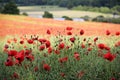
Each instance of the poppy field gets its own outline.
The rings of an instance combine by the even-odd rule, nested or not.
[[[101,23],[90,23],[86,22],[80,23],[67,21],[63,22],[56,21],[47,19],[39,20],[33,18],[19,17],[19,21],[17,16],[13,17],[15,18],[10,18],[6,19],[6,18],[3,14],[3,18],[0,18],[0,26],[1,30],[0,37],[1,35],[0,50],[0,80],[120,80],[120,64],[119,66],[120,60],[120,26],[115,24]],[[91,24],[93,27],[90,28]],[[40,27],[40,26],[44,26],[45,27]],[[34,27],[37,26],[38,24],[38,27]],[[14,21],[17,20],[16,22]],[[28,23],[26,22],[29,21]],[[99,26],[98,28],[96,27]]]

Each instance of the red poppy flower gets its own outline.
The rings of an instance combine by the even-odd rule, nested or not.
[[[51,67],[47,64],[43,64],[43,69],[47,71],[50,71]]]
[[[18,52],[15,50],[11,50],[9,51],[8,52],[8,56],[13,56],[17,55]]]
[[[45,42],[46,48],[50,47],[51,43],[50,45],[50,41],[47,41]]]
[[[30,54],[26,56],[26,59],[30,61],[33,61],[34,60],[34,56],[31,54]]]
[[[65,46],[65,44],[64,43],[60,43],[59,45],[59,49],[63,49]]]
[[[21,39],[20,44],[24,44],[24,41],[22,40]]]
[[[105,45],[105,50],[108,50],[109,52],[110,48],[111,47],[106,46]]]
[[[98,38],[99,37],[94,38],[94,42],[95,42],[99,39]]]
[[[48,49],[48,54],[51,54],[52,52],[52,48],[50,46]]]
[[[60,73],[60,76],[65,77],[65,73],[61,72],[63,73]]]
[[[32,50],[30,50],[26,49],[25,51],[25,55],[28,55],[32,53]]]
[[[45,48],[44,44],[43,46],[42,44],[39,48],[40,51],[44,50]]]
[[[113,76],[110,80],[116,80]]]
[[[116,32],[116,36],[119,36],[120,34],[120,32]]]
[[[110,61],[110,62],[114,60],[115,56],[116,55],[112,55],[109,51],[108,53],[104,54],[104,58]]]
[[[91,48],[86,49],[89,51],[90,51],[93,49]]]
[[[26,41],[30,44],[33,44],[33,40],[31,39],[30,39]]]
[[[46,42],[48,40],[44,39],[39,39],[38,41],[42,44]]]
[[[74,57],[76,60],[80,60],[80,57],[78,52],[76,52],[74,53]]]
[[[77,75],[78,78],[80,78],[86,73],[84,71],[80,71]]]
[[[19,79],[19,75],[15,72],[14,72],[12,77],[18,79]]]
[[[73,28],[68,26],[66,29],[67,30],[72,30]]]
[[[24,59],[24,55],[25,57],[24,52],[24,50],[22,50],[15,56],[16,60],[18,60],[20,64]]]
[[[120,46],[120,42],[119,40],[116,44],[115,42],[115,47],[119,47]]]
[[[35,72],[39,71],[38,70],[38,66],[35,66],[34,69]]]
[[[61,63],[66,62],[68,59],[68,57],[62,57],[64,58],[60,58],[59,61]]]
[[[60,51],[58,50],[53,51],[56,53],[54,54],[60,54]]]
[[[111,34],[109,30],[106,30],[106,35],[110,35]]]
[[[85,48],[85,45],[83,44],[81,44],[81,48]]]
[[[67,32],[67,35],[72,35],[72,32]]]
[[[71,46],[66,46],[66,49],[69,49],[70,47]]]
[[[98,46],[99,49],[104,49],[105,47],[106,46],[102,43],[98,44]]]
[[[70,38],[70,41],[74,43],[75,39],[75,37],[71,37],[73,38]]]
[[[80,35],[83,35],[84,34],[84,30],[82,28],[80,31]]]
[[[14,63],[12,59],[12,57],[8,57],[7,61],[5,63],[6,66],[13,66],[14,64]]]
[[[16,44],[17,40],[15,37],[13,40]]]
[[[50,30],[48,28],[47,33],[47,34],[51,34]]]
[[[6,49],[8,49],[9,47],[6,43],[4,47]]]

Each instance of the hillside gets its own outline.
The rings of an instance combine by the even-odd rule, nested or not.
[[[27,34],[37,34],[42,35],[46,34],[46,30],[49,29],[51,30],[51,34],[55,34],[54,35],[58,34],[58,30],[61,34],[66,34],[65,30],[64,29],[68,26],[75,28],[71,31],[75,34],[79,34],[79,30],[82,29],[86,30],[85,31],[85,35],[103,35],[107,29],[108,30],[109,30],[113,33],[111,34],[115,34],[116,31],[120,30],[120,25],[118,24],[103,23],[89,22],[81,22],[65,21],[59,21],[51,19],[41,19],[29,17],[21,16],[8,15],[4,15],[0,14],[0,36],[10,35],[17,34],[21,35],[24,34],[24,35]]]

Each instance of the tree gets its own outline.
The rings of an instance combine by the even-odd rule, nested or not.
[[[2,11],[1,12],[1,13],[6,14],[19,14],[20,11],[19,10],[17,7],[17,5],[13,2],[8,2],[10,3],[6,3],[5,6],[4,6]]]
[[[47,11],[45,11],[43,17],[46,18],[53,18],[53,15]]]

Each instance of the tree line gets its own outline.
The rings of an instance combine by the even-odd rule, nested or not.
[[[120,0],[13,0],[12,1],[15,1],[16,4],[21,5],[27,6],[30,5],[57,5],[61,7],[65,7],[70,8],[80,5],[85,6],[89,6],[98,7],[105,6],[110,8],[111,7],[118,5],[120,5]],[[6,3],[11,1],[11,0],[4,0],[0,0],[0,3]]]

